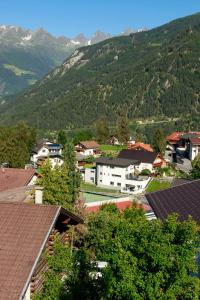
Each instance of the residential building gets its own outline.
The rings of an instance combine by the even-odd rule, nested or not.
[[[194,160],[196,156],[200,153],[200,136],[195,138],[190,138],[189,141],[189,158],[190,160]]]
[[[57,165],[62,165],[63,163],[62,152],[62,148],[63,148],[61,144],[52,143],[48,141],[43,139],[43,140],[38,141],[37,145],[33,148],[31,155],[31,161],[35,166],[40,165],[48,158],[49,158],[53,167],[54,167]]]
[[[101,157],[96,160],[96,182],[97,186],[113,188],[121,191],[130,193],[139,192],[143,191],[151,179],[148,177],[138,177],[137,174],[143,170],[143,167],[146,168],[146,165],[142,163],[138,160],[123,158],[111,158]]]
[[[134,161],[139,161],[139,165],[137,169],[140,172],[144,170],[144,169],[148,169],[149,171],[153,172],[153,168],[162,165],[162,160],[158,155],[157,153],[143,150],[129,150],[124,149],[126,150],[121,150],[118,156],[118,158],[129,159],[136,160]]]
[[[175,186],[167,189],[147,194],[146,193],[146,197],[155,214],[157,218],[164,220],[168,217],[169,214],[174,213],[178,214],[178,219],[182,221],[187,220],[190,215],[200,225],[200,179],[198,179]]]
[[[16,188],[24,187],[29,185],[33,185],[36,181],[37,177],[37,175],[34,169],[27,169],[7,168],[0,168],[0,192]]]
[[[51,255],[53,255],[53,245],[56,237],[60,236],[62,242],[65,243],[70,242],[68,232],[69,226],[75,226],[83,221],[77,216],[59,206],[15,203],[0,203],[0,225],[1,247],[0,263],[1,267],[0,278],[0,300],[30,300],[34,293],[41,290],[44,278],[42,273],[48,271],[48,267],[45,260],[44,253]]]
[[[100,145],[95,141],[82,141],[78,143],[75,147],[76,152],[77,152],[87,157],[88,156],[94,156],[98,154],[99,154],[99,149]]]

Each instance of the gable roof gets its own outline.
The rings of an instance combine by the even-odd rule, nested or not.
[[[96,163],[98,164],[114,166],[125,167],[129,167],[127,166],[139,164],[139,161],[131,159],[119,158],[99,157],[101,158],[96,159]]]
[[[128,149],[133,149],[133,150],[138,148],[142,149],[146,151],[153,152],[153,150],[150,144],[146,144],[141,142],[137,142],[134,144],[128,143]]]
[[[190,182],[167,189],[151,193],[145,195],[156,216],[163,220],[167,218],[168,214],[175,213],[179,214],[179,220],[186,220],[190,214],[196,222],[197,221],[200,225],[200,180],[195,180]]]
[[[190,138],[189,140],[192,145],[200,145],[200,137],[196,137],[194,138]]]
[[[139,161],[143,163],[149,163],[153,164],[156,159],[157,155],[157,153],[153,152],[146,151],[142,150],[131,150],[133,149],[128,150],[124,149],[126,150],[121,150],[118,156],[118,158],[122,158],[135,160]]]
[[[71,218],[75,217],[77,221],[81,219],[58,206],[22,204],[20,203],[0,203],[0,264],[1,268],[0,277],[0,300],[14,300],[23,299],[24,294],[28,286],[34,271],[34,270],[56,221],[61,212],[62,212]]]
[[[100,145],[95,141],[82,141],[78,144],[81,144],[84,148],[89,149],[95,149],[100,147]]]
[[[0,168],[0,192],[9,189],[26,186],[29,183],[33,177],[35,173],[35,170],[33,169],[25,169],[7,168]]]

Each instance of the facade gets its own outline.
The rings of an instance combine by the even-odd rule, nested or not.
[[[94,156],[99,153],[99,149],[100,145],[95,141],[82,141],[80,142],[75,146],[76,152],[86,157],[89,156]]]
[[[144,177],[136,176],[136,173],[141,172],[142,170],[147,168],[147,164],[137,161],[129,159],[118,158],[114,159],[106,158],[98,158],[96,161],[96,182],[97,186],[103,187],[107,187],[119,190],[123,192],[129,193],[133,192],[143,191],[151,179],[148,177]],[[152,164],[148,166],[152,169]]]
[[[31,154],[31,161],[35,166],[37,165],[41,165],[48,157],[50,160],[53,168],[54,167],[57,165],[61,165],[63,164],[62,153],[62,145],[60,144],[52,143],[48,141],[44,140],[43,140],[39,142],[33,150]]]
[[[198,138],[190,138],[189,149],[189,158],[190,160],[194,160],[196,156],[200,153],[200,137]]]

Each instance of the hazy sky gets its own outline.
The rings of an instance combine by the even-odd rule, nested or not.
[[[72,37],[81,32],[88,36],[98,29],[115,34],[120,32],[125,28],[130,27],[138,29],[142,27],[153,28],[174,19],[198,12],[200,11],[200,0],[112,0],[29,0],[0,0],[0,24],[4,24],[19,25],[26,28],[34,29],[41,27],[56,35],[64,35]]]

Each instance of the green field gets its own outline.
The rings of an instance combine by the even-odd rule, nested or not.
[[[111,189],[97,187],[97,186],[93,184],[83,183],[82,181],[81,186],[81,190],[85,191],[96,192],[103,193],[112,194],[110,195],[115,194],[120,194],[119,191],[118,191]]]
[[[165,181],[161,181],[154,179],[153,179],[148,186],[146,190],[147,193],[153,192],[165,189],[170,187],[171,186],[170,182]]]
[[[106,152],[118,152],[123,149],[125,149],[128,147],[125,145],[101,145],[100,148],[101,151]]]

